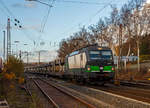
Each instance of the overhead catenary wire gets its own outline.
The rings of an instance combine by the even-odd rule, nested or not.
[[[63,2],[67,3],[80,4],[85,4],[88,5],[86,4],[91,5],[104,5],[106,3],[93,2],[81,1],[74,1],[62,0],[57,0],[57,2]]]
[[[1,12],[8,17],[9,17],[9,14],[7,12],[6,13],[4,9],[0,7]]]
[[[15,17],[13,14],[8,8],[2,0],[0,0],[1,5],[3,6],[10,15],[10,17],[11,15],[14,19]]]
[[[40,34],[38,38],[39,42],[38,44],[37,43],[34,49],[35,50],[37,50],[38,47],[39,49],[38,45],[39,43],[40,44],[42,33],[43,33],[48,19],[51,9],[53,6],[55,0],[51,0],[53,1],[49,0],[49,4],[46,5],[50,6],[48,8],[48,10],[46,14],[43,18],[41,24],[40,30]]]
[[[83,5],[81,4],[86,5],[106,5],[108,3],[106,2],[91,2],[85,1],[81,1],[77,0],[79,1],[71,0],[73,1],[69,0],[58,0],[55,2],[60,3],[66,3],[75,4],[79,4]],[[37,1],[38,0],[36,0],[36,1]],[[51,1],[52,1],[53,0],[51,0]],[[46,3],[46,5],[47,5],[47,4]]]
[[[50,4],[52,7],[49,7],[48,11],[46,15],[47,16],[44,16],[41,26],[41,32],[43,32],[48,19],[51,9],[52,8],[54,3],[55,1],[56,0],[52,0],[52,3]],[[49,1],[50,1],[51,0],[49,0]]]
[[[116,0],[111,0],[110,2],[105,5],[97,11],[96,12],[96,13],[87,18],[83,20],[79,23],[74,25],[66,31],[61,34],[62,35],[69,31],[78,26],[82,23],[88,20],[88,22],[86,24],[88,23],[96,16],[101,12],[107,7],[114,1]]]
[[[16,20],[19,26],[19,28],[22,28],[22,24],[21,25],[19,20],[18,21],[14,14],[9,9],[2,0],[0,0],[0,3],[2,5],[3,8],[0,8],[1,11],[3,12],[7,17],[10,17],[11,20],[14,24],[16,26]],[[25,29],[20,29],[27,38],[32,41],[34,41],[34,39],[31,39],[31,36],[27,35],[27,34],[26,32]],[[4,11],[4,9],[7,11]],[[12,19],[14,19],[13,21]],[[5,8],[3,9],[3,8]]]
[[[61,1],[64,2],[68,3],[66,2],[70,3],[74,3],[87,4],[104,4],[106,3],[99,3],[93,2],[79,1],[75,1],[61,0],[57,0],[57,2]],[[49,14],[51,9],[51,7],[49,7],[47,15],[44,17],[41,25],[42,25],[41,28],[41,30],[39,31],[43,32],[47,21],[48,19]],[[2,3],[4,7],[10,15],[14,17],[15,18],[13,14],[7,7],[4,3],[4,2],[1,1],[3,0],[0,0]],[[101,10],[99,10],[94,16],[95,17]],[[55,0],[50,0],[48,1],[52,1],[53,4]],[[102,10],[107,7],[107,4],[106,4],[103,9]],[[90,18],[90,20],[91,20],[93,16]],[[109,2],[109,4],[110,4],[110,3]],[[85,20],[84,19],[84,21],[85,21]],[[82,20],[82,22],[83,22],[83,21]]]
[[[44,2],[42,2],[38,0],[33,0],[34,1],[35,1],[48,6],[51,7],[53,6]],[[32,1],[32,0],[31,0],[31,1]]]
[[[49,3],[50,7],[49,5],[48,10],[45,16],[44,16],[42,21],[41,24],[40,34],[38,40],[41,40],[42,33],[44,32],[45,27],[48,20],[49,15],[51,11],[51,7],[52,9],[54,2],[55,4],[55,0],[49,0]],[[36,46],[37,49],[38,45],[38,43]]]
[[[89,18],[89,22],[96,16],[101,12],[107,7],[110,5],[111,5],[112,2],[116,0],[112,0],[107,4],[105,5],[94,14]]]
[[[0,0],[1,2],[0,3],[2,5],[3,8],[0,8],[1,10],[7,17],[11,19],[11,22],[13,22],[16,27],[16,21],[19,24],[19,28],[21,26],[21,29],[19,29],[24,34],[24,36],[26,36],[31,41],[33,41],[33,44],[34,46],[32,51],[34,51],[36,46],[36,42],[35,42],[35,39],[32,38],[33,36],[31,36],[29,34],[32,34],[27,32],[26,29],[23,26],[21,26],[22,24],[20,24],[20,21],[16,19],[16,17],[14,15],[4,3],[2,0]],[[4,10],[5,9],[5,11]],[[4,8],[4,9],[3,9]],[[12,20],[13,19],[13,20]]]

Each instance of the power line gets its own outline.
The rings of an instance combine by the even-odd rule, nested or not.
[[[50,5],[48,9],[47,13],[43,18],[42,23],[41,21],[41,26],[40,33],[39,40],[42,40],[40,39],[42,35],[41,33],[43,33],[47,22],[48,20],[49,15],[51,11],[51,7],[52,9],[54,2],[55,4],[55,0],[51,0],[53,1],[49,0],[49,5]],[[36,45],[36,47],[37,47],[37,46]]]
[[[89,19],[89,23],[92,19],[93,18],[99,14],[101,12],[113,2],[113,0],[110,1],[110,2],[105,5],[94,14],[90,16],[90,17],[85,19],[82,21],[81,22],[81,23],[80,23],[77,24],[68,29],[67,31],[69,31],[76,27],[77,26],[79,26],[82,22],[84,22],[88,20],[86,19]],[[62,33],[62,34],[66,34],[64,33],[66,32]],[[87,24],[87,23],[86,22],[86,24]]]
[[[53,6],[46,3],[42,2],[38,0],[32,0],[30,1],[35,1],[48,6],[51,7]]]
[[[0,7],[1,12],[8,17],[9,17],[9,14],[4,11],[3,8]]]
[[[90,2],[78,1],[74,1],[62,0],[57,0],[57,2],[61,2],[70,3],[78,4],[82,4],[95,5],[102,5],[106,3],[103,3],[94,2]]]
[[[41,32],[43,32],[48,19],[50,12],[52,7],[49,7],[47,14],[43,19],[43,21],[41,25]],[[54,4],[55,0],[53,0],[51,4],[51,6]],[[49,0],[49,1],[50,1],[51,0]]]
[[[33,49],[34,51],[34,48],[36,44],[35,45],[35,40],[32,38],[33,36],[28,35],[32,33],[27,33],[29,32],[25,31],[25,28],[24,30],[22,25],[21,27],[22,23],[21,25],[20,22],[21,21],[17,20],[13,14],[9,9],[4,3],[4,2],[1,1],[3,0],[0,0],[0,4],[3,6],[6,11],[7,12],[3,11],[2,7],[1,9],[4,14],[8,17],[13,17],[11,18],[15,20],[10,20],[14,23],[15,27],[17,24],[16,23],[20,24],[20,25],[18,26],[23,29],[18,29],[25,35],[23,36],[26,36],[29,40],[33,41],[34,45]]]
[[[0,0],[1,5],[5,8],[8,13],[15,19],[14,15],[13,14],[7,7],[2,0]]]
[[[8,17],[11,17],[15,20],[11,20],[14,24],[16,27],[18,23],[19,24],[19,28],[22,28],[21,24],[22,25],[21,23],[20,25],[20,21],[16,19],[16,17],[14,15],[5,4],[2,0],[0,0],[0,3],[7,12],[7,13],[1,8],[0,8],[3,13]],[[30,38],[32,37],[29,37],[29,34],[28,36],[26,32],[21,30],[25,35],[28,39],[34,41],[34,40]],[[17,23],[16,24],[16,22],[17,22]]]
[[[111,5],[112,2],[116,0],[111,0],[110,3],[109,3],[105,5],[100,9],[93,15],[91,17],[89,21],[89,22],[96,16],[101,12],[107,7],[110,5]]]

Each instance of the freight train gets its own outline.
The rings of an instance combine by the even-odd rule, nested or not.
[[[64,60],[62,59],[58,59],[52,62],[50,62],[47,64],[42,65],[38,66],[26,67],[25,72],[27,72],[39,74],[43,74],[53,76],[55,76],[67,79],[75,79],[76,81],[91,82],[91,81],[96,82],[104,82],[109,81],[113,79],[115,74],[115,68],[114,63],[112,50],[106,47],[102,47],[95,45],[92,45],[85,47],[75,51],[70,54],[66,56]]]

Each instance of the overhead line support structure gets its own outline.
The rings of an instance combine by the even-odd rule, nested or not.
[[[5,51],[5,46],[6,48],[5,44],[6,36],[5,35],[5,31],[3,31],[4,36],[3,39],[4,37],[3,42],[3,59],[5,62],[5,54],[6,56]]]
[[[10,26],[10,18],[8,18],[7,23],[7,60],[8,58],[11,54],[11,39]]]

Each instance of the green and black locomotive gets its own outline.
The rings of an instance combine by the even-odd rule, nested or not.
[[[79,81],[109,81],[113,79],[114,77],[115,71],[114,66],[114,62],[113,57],[112,50],[106,47],[102,47],[93,45],[94,46],[89,46],[78,50],[73,52],[66,57],[65,62],[65,66],[64,75],[66,78],[70,78],[75,79]]]

